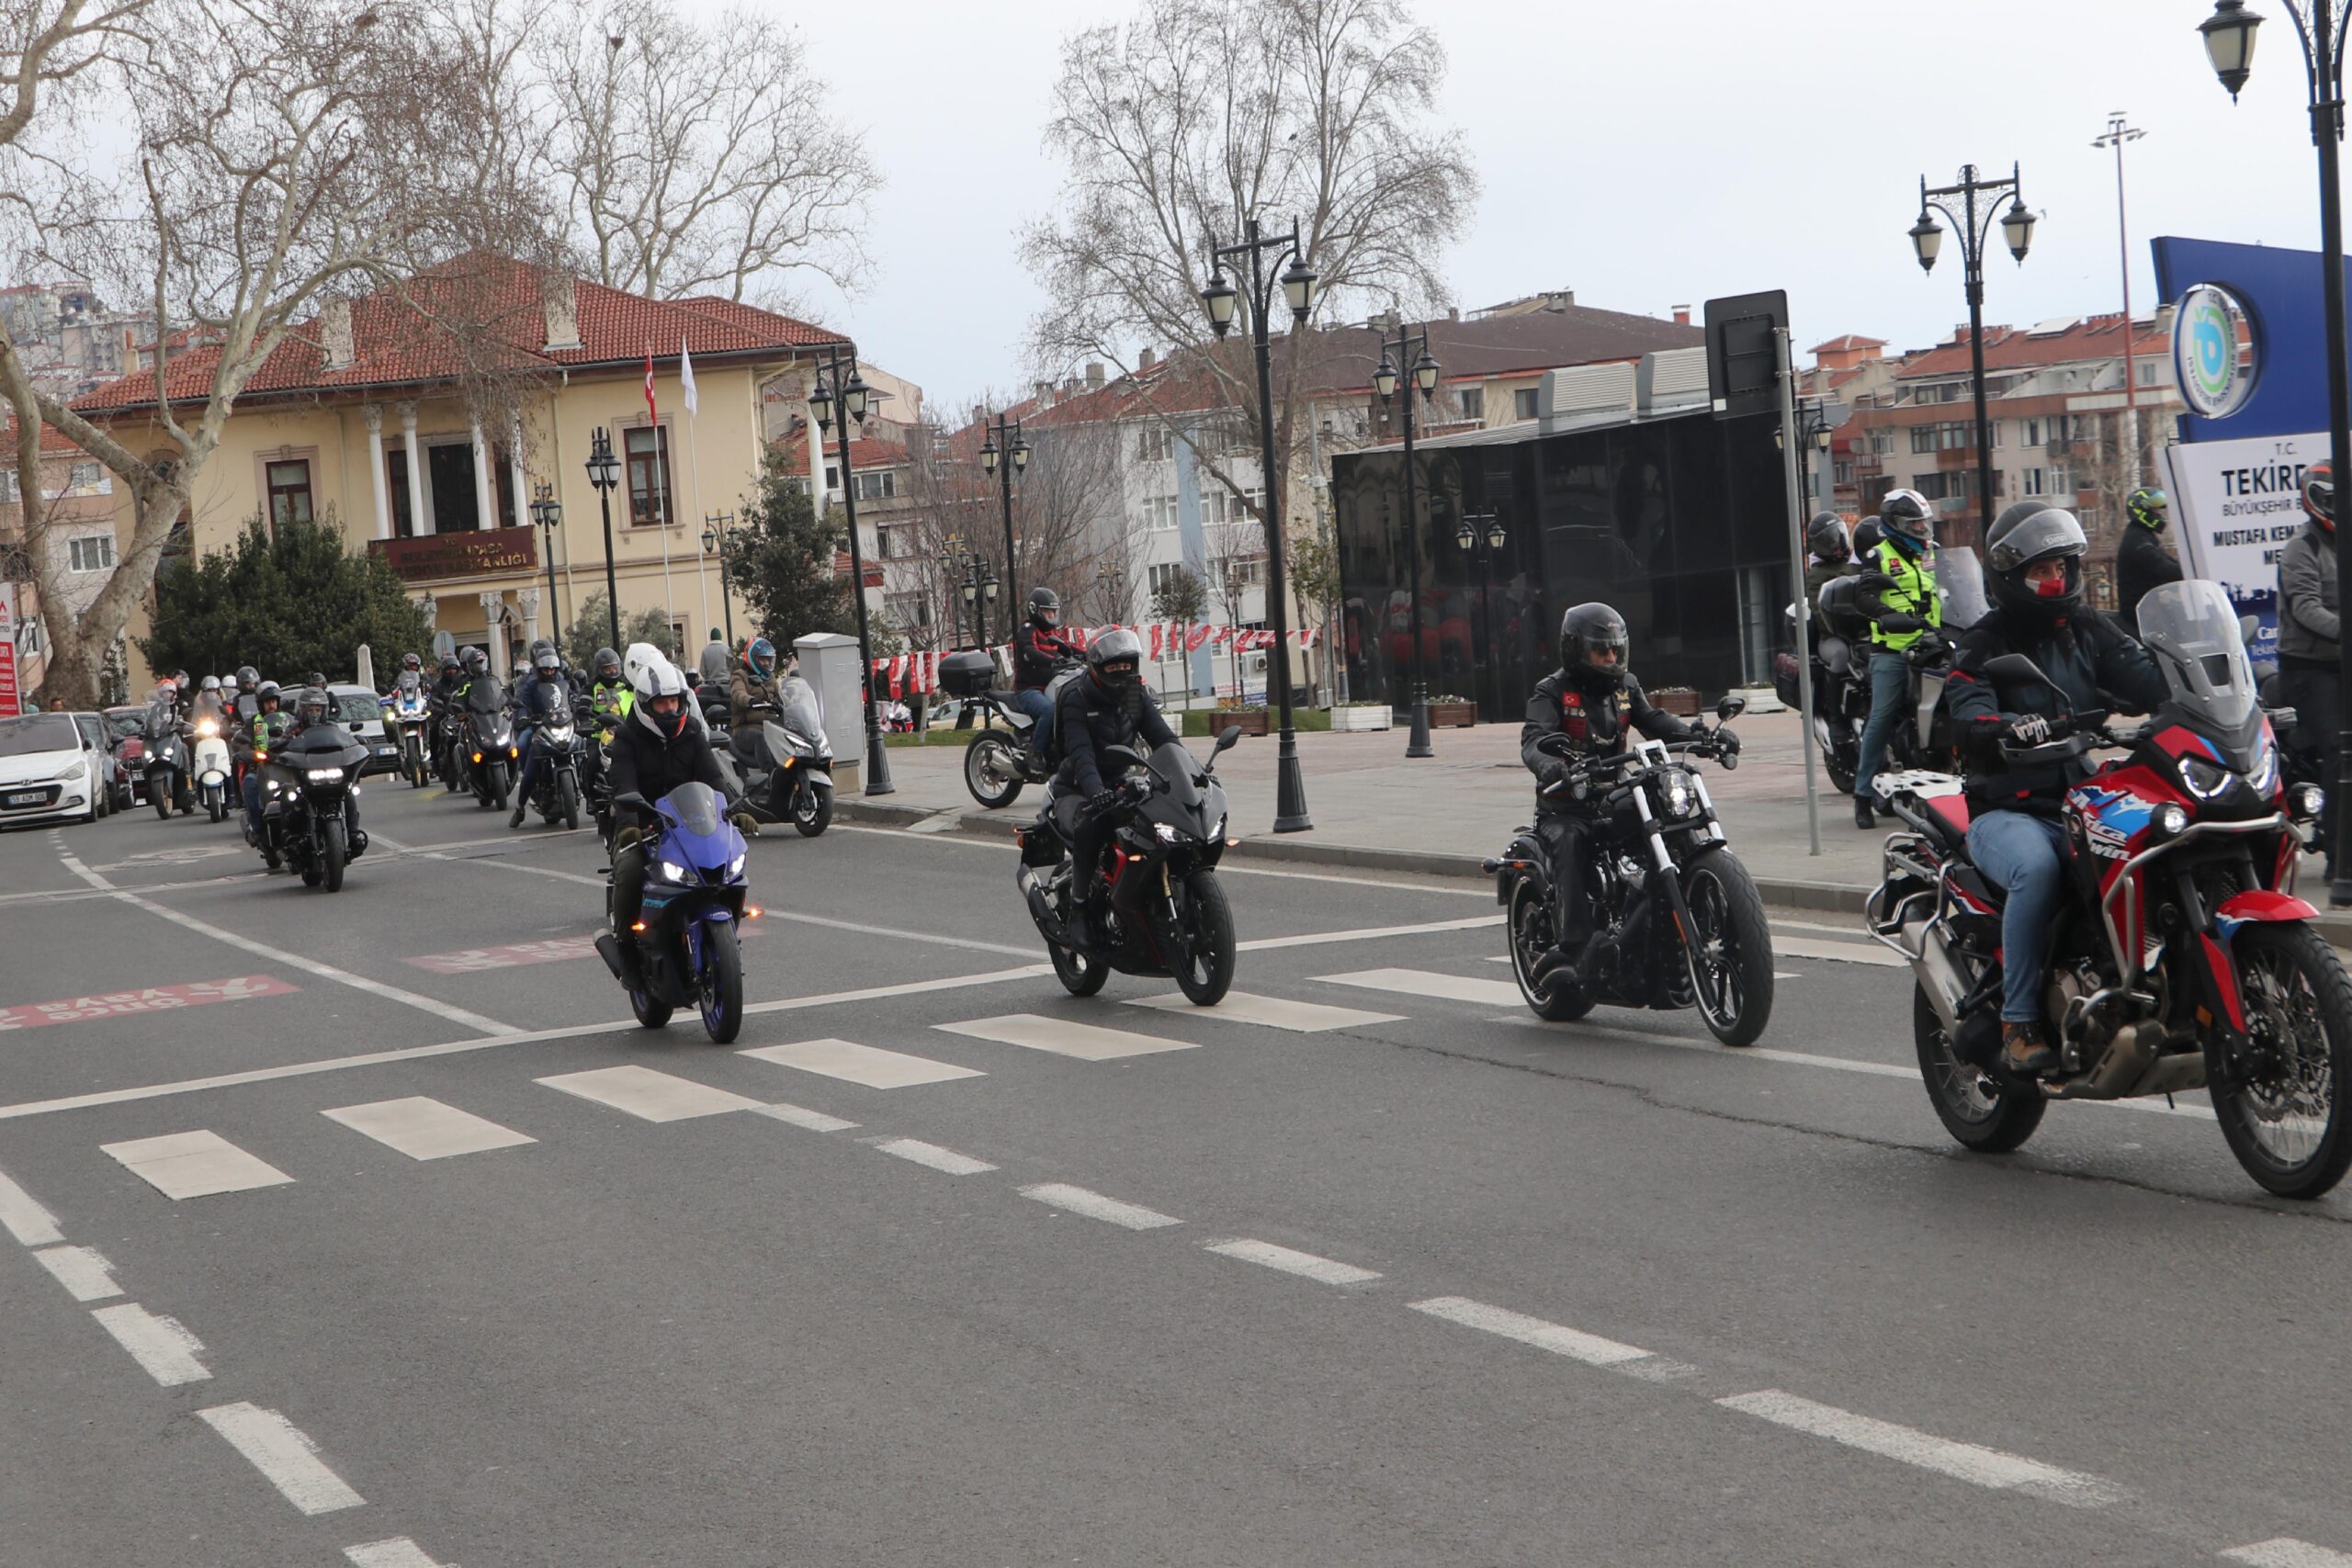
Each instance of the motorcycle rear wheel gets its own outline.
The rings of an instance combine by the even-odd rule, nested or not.
[[[982,730],[967,743],[963,771],[968,791],[984,808],[996,809],[1010,805],[1020,794],[1024,783],[1019,758],[1002,731]]]
[[[328,893],[339,892],[343,886],[347,860],[345,825],[339,818],[324,823],[322,830],[321,857],[323,884]]]
[[[1048,953],[1057,976],[1073,997],[1089,998],[1100,992],[1107,980],[1111,968],[1105,960],[1057,945],[1048,944]]]
[[[698,1010],[706,1031],[714,1044],[730,1044],[739,1036],[743,1021],[742,972],[737,934],[731,924],[715,923],[705,927],[702,937],[703,973],[698,978]]]
[[[1976,1153],[2007,1153],[2022,1145],[2040,1126],[2049,1103],[2038,1091],[1981,1070],[1957,1055],[1923,987],[1915,985],[1913,1008],[1915,1047],[1924,1083],[1939,1120],[1956,1142]]]
[[[225,818],[227,812],[225,789],[214,789],[208,792],[208,806],[209,820],[217,825]]]
[[[2352,1127],[2348,1127],[2344,1094],[2352,1078],[2352,981],[2323,938],[2306,925],[2257,924],[2242,928],[2232,944],[2249,1025],[2258,1047],[2273,1059],[2257,1076],[2227,1060],[2217,1043],[2207,1046],[2210,1093],[2225,1139],[2247,1174],[2274,1195],[2303,1201],[2332,1190],[2352,1165]]]
[[[1685,874],[1684,894],[1692,926],[1686,953],[1697,1009],[1711,1032],[1726,1047],[1753,1045],[1770,1021],[1775,991],[1769,923],[1757,887],[1744,865],[1728,850],[1718,846],[1701,852]]]
[[[1574,1021],[1590,1011],[1594,1002],[1572,986],[1548,991],[1533,980],[1534,966],[1555,943],[1552,916],[1540,886],[1532,880],[1522,876],[1513,884],[1509,907],[1507,935],[1513,975],[1527,1006],[1536,1016],[1548,1021]]]

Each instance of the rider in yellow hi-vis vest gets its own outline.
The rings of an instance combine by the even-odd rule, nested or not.
[[[1862,735],[1855,781],[1855,818],[1858,829],[1874,829],[1873,804],[1879,806],[1873,782],[1884,762],[1887,744],[1904,715],[1908,693],[1908,670],[1903,652],[1940,625],[1941,612],[1933,569],[1932,507],[1917,491],[1896,490],[1883,500],[1880,517],[1883,539],[1869,558],[1861,598],[1871,617],[1872,649],[1869,663],[1871,706]]]

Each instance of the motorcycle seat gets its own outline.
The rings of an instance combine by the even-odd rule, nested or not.
[[[1961,794],[1928,797],[1922,803],[1927,819],[1955,845],[1964,842],[1971,818],[1965,796]]]

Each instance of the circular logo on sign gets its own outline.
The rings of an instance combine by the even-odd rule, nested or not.
[[[2252,388],[2254,366],[2242,351],[2252,344],[2243,310],[2226,290],[2211,284],[2190,288],[2179,303],[2173,328],[2172,348],[2177,383],[2192,412],[2209,419],[2224,419],[2240,410]]]

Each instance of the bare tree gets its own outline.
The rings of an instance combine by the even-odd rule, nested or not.
[[[706,28],[651,0],[562,0],[535,52],[554,114],[547,156],[594,277],[614,288],[668,299],[710,291],[784,305],[792,275],[811,272],[845,289],[855,286],[870,266],[859,237],[878,176],[857,135],[836,129],[822,82],[811,69],[797,35],[754,9],[732,7]]]
[[[497,111],[481,95],[496,73],[458,18],[428,0],[390,24],[365,0],[155,0],[119,29],[109,85],[137,133],[133,151],[111,165],[77,151],[53,153],[40,172],[35,254],[140,299],[155,324],[144,429],[97,424],[34,388],[0,333],[0,388],[24,427],[46,422],[105,464],[130,488],[133,524],[110,575],[78,619],[49,618],[51,656],[42,692],[88,704],[101,662],[138,603],[245,385],[288,335],[325,318],[332,301],[410,280],[431,264],[482,247],[528,254],[540,226],[521,171],[496,166],[481,145],[481,127]],[[29,509],[28,536],[44,604],[67,603],[57,559]],[[461,288],[420,303],[421,320],[465,297]]]
[[[1223,457],[1227,448],[1258,457],[1259,393],[1248,352],[1213,340],[1199,298],[1209,276],[1209,243],[1235,240],[1251,219],[1278,232],[1297,222],[1306,258],[1321,276],[1323,319],[1342,319],[1381,304],[1419,310],[1446,299],[1436,263],[1466,223],[1478,189],[1461,135],[1428,125],[1446,68],[1442,49],[1426,29],[1410,26],[1401,0],[1147,0],[1128,25],[1089,29],[1068,40],[1046,139],[1069,171],[1052,218],[1031,224],[1023,237],[1023,255],[1050,298],[1032,331],[1037,356],[1050,367],[1099,358],[1129,367],[1141,345],[1172,349],[1169,371],[1137,383],[1140,405],[1184,434],[1175,411],[1206,406],[1237,412],[1251,440],[1203,456],[1203,469],[1238,498],[1250,487]],[[1309,367],[1278,351],[1274,398],[1276,470],[1288,476]]]

